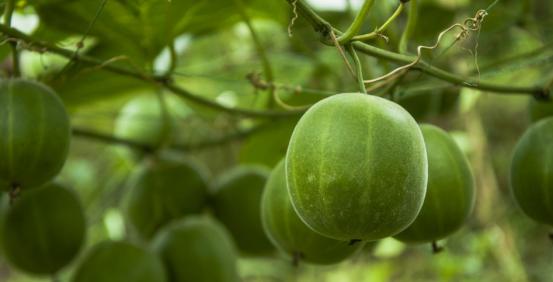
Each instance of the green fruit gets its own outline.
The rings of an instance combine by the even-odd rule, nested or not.
[[[220,178],[217,182],[212,201],[213,209],[216,217],[227,227],[234,239],[239,249],[246,254],[264,254],[274,251],[273,247],[263,230],[260,213],[261,200],[265,184],[269,175],[269,171],[261,167],[247,166],[243,166],[232,170]]]
[[[539,121],[531,126],[525,133],[519,141],[515,149],[511,167],[510,178],[511,187],[515,200],[526,215],[538,222],[549,225],[553,225],[553,117]]]
[[[106,241],[95,246],[86,256],[82,262],[78,267],[72,279],[73,282],[121,282],[125,281],[134,282],[163,282],[168,281],[162,262],[156,255],[142,248],[126,242],[114,241]]]
[[[129,221],[136,230],[143,238],[148,239],[152,237],[156,231],[172,220],[191,214],[202,212],[206,202],[208,192],[206,178],[201,169],[191,162],[168,160],[155,160],[146,162],[131,179],[130,184],[131,189],[126,208],[126,213]]]
[[[153,243],[153,248],[162,258],[171,282],[182,282],[186,281],[203,282],[230,282],[239,281],[237,270],[237,254],[230,236],[224,228],[218,223],[207,218],[195,217],[190,217],[183,220],[175,222],[163,229],[156,237]]]
[[[530,116],[532,122],[535,122],[539,120],[553,116],[553,102],[550,101],[546,102],[536,101],[535,99],[531,99],[529,104],[529,108]]]
[[[426,120],[438,116],[443,115],[455,110],[459,103],[459,89],[447,89],[442,91],[434,91],[403,97],[399,99],[398,103],[403,107],[417,120]]]
[[[51,180],[58,174],[65,162],[67,157],[70,139],[70,127],[68,115],[61,101],[52,90],[39,83],[18,79],[0,81],[0,190],[8,190],[16,187],[27,189],[40,186]]]
[[[461,150],[450,136],[441,129],[431,125],[420,125],[425,140],[428,157],[428,182],[427,191],[423,206],[415,221],[405,230],[394,237],[407,243],[430,242],[444,238],[460,228],[464,223],[472,210],[475,198],[474,181],[468,161]]]
[[[181,118],[187,116],[190,111],[187,106],[180,101],[166,95],[163,97],[166,105],[167,115],[164,115],[162,100],[157,96],[152,94],[150,95],[141,95],[134,98],[125,105],[121,111],[116,121],[115,126],[114,135],[119,138],[130,140],[157,148],[164,144],[164,142],[169,142],[178,138],[175,128],[177,124],[177,118]]]
[[[12,264],[23,271],[34,274],[55,274],[74,259],[78,253],[84,241],[86,226],[84,212],[77,196],[71,191],[54,184],[48,184],[43,187],[27,191],[17,198],[13,206],[8,211],[3,222],[3,244],[6,259]]]
[[[305,225],[294,210],[290,201],[286,183],[285,172],[285,164],[283,159],[275,168],[272,172],[266,185],[262,200],[261,214],[265,231],[275,246],[276,246],[282,251],[295,259],[316,264],[331,264],[340,262],[347,258],[363,246],[361,243],[350,245],[350,241],[339,241],[325,237],[315,232]]]
[[[286,170],[288,186],[293,206],[305,223],[316,231],[328,237],[343,241],[356,239],[373,241],[397,234],[413,222],[422,206],[426,190],[427,180],[427,155],[422,134],[415,120],[400,106],[387,100],[374,96],[358,94],[341,94],[327,98],[316,104],[301,118],[292,135],[286,158]]]

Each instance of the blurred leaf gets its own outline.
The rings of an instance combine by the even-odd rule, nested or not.
[[[109,44],[120,52],[132,58],[137,64],[148,66],[164,47],[168,45],[175,37],[184,33],[205,33],[228,25],[237,20],[236,7],[232,1],[222,0],[175,0],[171,1],[163,0],[153,0],[149,1],[137,0],[108,1],[90,31],[90,35],[97,37]],[[84,34],[89,28],[103,0],[87,1],[70,0],[66,1],[36,0],[30,2],[35,5],[42,22],[65,32]]]

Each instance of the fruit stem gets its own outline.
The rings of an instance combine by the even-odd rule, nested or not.
[[[13,64],[12,68],[13,74],[14,77],[18,77],[21,75],[19,65],[19,56],[17,48],[18,42],[19,41],[13,40],[9,40],[12,51]],[[15,9],[15,0],[7,0],[5,3],[4,18],[4,22],[7,27],[11,27],[13,13]]]
[[[443,251],[443,247],[439,246],[437,242],[436,241],[432,241],[431,245],[433,254],[437,254]]]
[[[363,67],[361,62],[355,50],[352,46],[353,45],[347,45],[347,50],[353,60],[355,65],[356,75],[356,79],[358,83],[359,91],[364,94],[367,93],[367,90],[364,83],[363,74]]]

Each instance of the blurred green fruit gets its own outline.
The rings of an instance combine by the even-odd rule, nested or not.
[[[161,261],[156,255],[145,249],[126,242],[118,241],[106,241],[95,246],[90,250],[76,270],[73,277],[72,282],[121,282],[126,281],[131,282],[164,282],[169,281],[166,274]]]
[[[514,198],[524,213],[535,221],[549,225],[553,225],[553,121],[553,117],[539,121],[531,126],[524,134],[518,143],[515,149],[511,167],[511,175],[510,182]]]
[[[275,246],[296,260],[317,264],[333,264],[342,261],[350,256],[362,247],[363,243],[358,243],[351,245],[349,241],[339,241],[325,237],[312,230],[302,221],[294,210],[290,201],[285,178],[285,163],[283,159],[277,165],[271,174],[265,188],[263,196],[261,214],[265,231]]]
[[[86,231],[86,225],[84,213],[80,202],[75,193],[56,184],[48,184],[43,187],[24,192],[7,211],[3,224],[2,236],[5,255],[6,259],[17,268],[27,273],[44,275],[56,273],[75,258],[83,244]]]
[[[9,190],[18,187],[24,190],[40,186],[51,180],[59,173],[67,158],[70,140],[70,126],[69,119],[63,104],[53,91],[45,86],[35,82],[18,79],[0,81],[0,190]]]
[[[286,158],[286,170],[288,186],[293,206],[302,220],[315,231],[334,239],[343,241],[355,239],[372,241],[397,234],[413,222],[422,207],[427,183],[427,158],[423,137],[418,125],[408,112],[396,104],[384,99],[374,96],[352,93],[335,95],[316,104],[301,118],[293,133]]]
[[[414,222],[405,230],[395,236],[398,240],[409,243],[417,243],[430,242],[442,239],[459,229],[464,223],[472,210],[475,198],[474,181],[468,161],[453,139],[444,131],[437,127],[430,125],[420,125],[425,140],[428,158],[428,183],[426,195],[422,209]]]
[[[260,212],[262,194],[269,174],[268,170],[262,167],[246,166],[233,169],[219,179],[215,185],[214,194],[212,200],[213,209],[216,217],[223,223],[230,232],[240,251],[247,254],[260,255],[272,252],[274,248],[265,234],[262,226]]]
[[[208,186],[205,174],[199,166],[189,161],[161,160],[147,160],[137,171],[130,181],[130,189],[126,209],[126,213],[130,223],[143,238],[149,239],[161,228],[169,222],[189,214],[200,213],[205,206],[208,194]]]
[[[156,148],[179,139],[178,132],[176,128],[179,119],[185,118],[190,113],[190,109],[184,103],[173,96],[165,95],[163,97],[164,104],[157,95],[153,94],[148,95],[144,94],[131,99],[122,109],[115,123],[114,136],[120,138],[151,146]],[[164,115],[164,106],[167,111],[167,116]]]
[[[198,217],[189,217],[183,220],[175,222],[163,229],[156,237],[153,242],[153,249],[161,256],[171,282],[183,282],[187,281],[202,282],[230,282],[239,281],[237,269],[237,253],[230,236],[223,226],[215,221],[208,218]]]

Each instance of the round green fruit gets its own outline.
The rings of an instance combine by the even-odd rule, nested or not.
[[[120,241],[106,241],[97,245],[88,253],[75,272],[72,281],[75,282],[120,282],[124,281],[141,282],[167,282],[167,276],[160,258],[147,250],[129,243]]]
[[[535,99],[531,99],[529,105],[529,110],[531,121],[534,122],[539,121],[539,120],[553,116],[553,102],[549,101],[544,102],[540,101],[536,101]]]
[[[474,181],[468,160],[452,138],[444,131],[432,125],[420,125],[425,140],[428,158],[428,182],[427,191],[423,206],[415,221],[405,230],[395,236],[398,240],[409,243],[417,243],[430,242],[442,239],[459,229],[464,223],[472,210],[475,198]]]
[[[207,181],[204,173],[198,166],[191,162],[167,160],[147,160],[144,164],[131,179],[129,198],[127,199],[126,212],[129,222],[143,238],[148,239],[152,237],[156,231],[172,220],[191,214],[202,212],[205,206],[208,194]]]
[[[223,226],[211,219],[199,217],[189,217],[183,220],[175,222],[163,229],[156,237],[153,242],[153,249],[161,256],[169,276],[169,280],[173,282],[183,282],[187,281],[202,282],[230,282],[239,281],[237,269],[237,262],[238,256],[230,236]]]
[[[240,251],[249,254],[258,255],[272,252],[274,248],[265,234],[262,226],[260,212],[262,194],[269,174],[269,171],[261,167],[247,166],[242,166],[234,169],[224,175],[217,181],[212,198],[212,204],[215,215],[226,227],[230,232]]]
[[[299,217],[293,208],[290,200],[287,188],[285,172],[285,164],[283,159],[275,168],[272,172],[266,185],[262,200],[261,214],[265,231],[275,246],[296,260],[304,261],[315,264],[333,264],[344,260],[362,247],[363,243],[350,244],[350,241],[340,241],[328,238],[317,233],[310,229]]]
[[[300,120],[292,135],[286,158],[286,170],[289,193],[294,207],[300,217],[309,227],[325,236],[338,240],[376,240],[397,234],[413,222],[422,207],[427,185],[427,159],[425,146],[422,134],[418,125],[408,112],[393,102],[374,96],[359,94],[340,94],[325,99],[311,107]]]
[[[178,138],[175,128],[179,119],[187,116],[190,112],[189,108],[179,100],[167,95],[163,96],[165,105],[161,101],[159,97],[153,94],[148,95],[141,95],[134,98],[127,103],[121,111],[116,121],[115,126],[114,135],[119,138],[130,140],[156,148],[162,146],[165,142],[169,142]],[[164,115],[164,105],[167,110],[167,115]]]
[[[69,119],[63,104],[53,91],[45,86],[35,82],[18,79],[0,81],[0,190],[8,190],[16,188],[28,189],[40,186],[53,179],[59,172],[66,161],[70,140],[70,126]]]
[[[34,274],[55,274],[75,258],[83,244],[86,228],[84,212],[77,196],[71,191],[54,184],[48,184],[42,187],[24,192],[8,210],[3,223],[2,235],[5,257],[13,265],[23,271]]]
[[[524,213],[531,218],[538,222],[549,225],[553,225],[553,117],[539,121],[531,126],[525,133],[519,141],[516,147],[511,165],[510,178],[512,192],[516,201]]]

